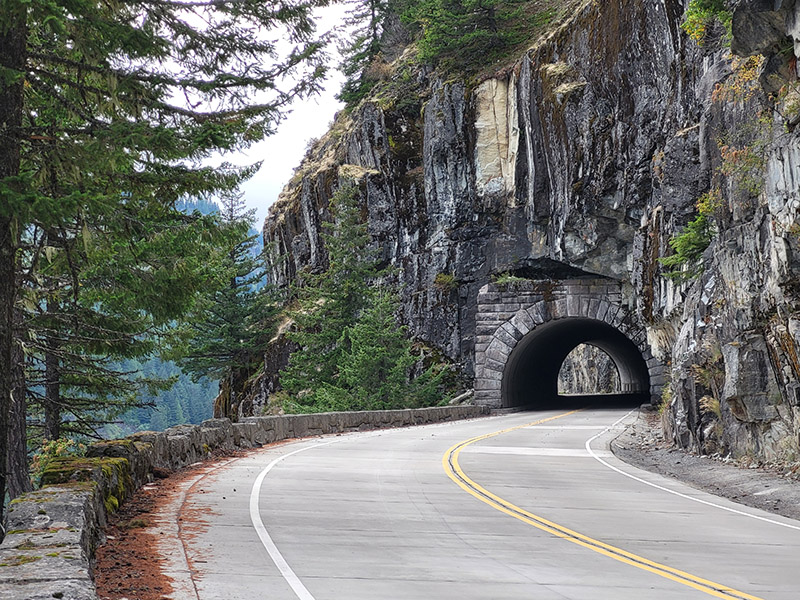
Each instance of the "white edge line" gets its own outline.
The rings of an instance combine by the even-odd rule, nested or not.
[[[645,480],[618,468],[610,464],[595,453],[591,447],[591,443],[601,436],[617,427],[623,421],[638,409],[634,409],[626,414],[614,423],[586,441],[585,448],[592,457],[608,468],[624,476],[654,488],[680,497],[695,502],[743,516],[783,527],[800,531],[800,526],[790,524],[718,504],[688,495]]]
[[[249,506],[251,521],[263,545],[277,568],[297,597],[301,600],[315,600],[314,596],[307,589],[279,551],[266,529],[260,515],[259,504],[260,492],[263,481],[272,468],[285,459],[298,453],[336,443],[341,440],[333,440],[304,447],[276,458],[263,469],[254,482],[251,492]]]

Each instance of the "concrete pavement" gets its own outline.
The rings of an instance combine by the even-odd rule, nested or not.
[[[796,600],[800,594],[800,523],[717,498],[619,462],[606,449],[614,432],[603,432],[627,413],[621,409],[591,409],[570,414],[560,411],[516,414],[470,421],[305,440],[271,447],[216,467],[187,484],[185,492],[162,516],[164,528],[172,523],[173,535],[165,535],[160,551],[169,557],[178,598],[197,600],[270,598],[279,600],[482,599],[670,600],[713,597],[776,600]],[[640,478],[631,479],[613,468]]]

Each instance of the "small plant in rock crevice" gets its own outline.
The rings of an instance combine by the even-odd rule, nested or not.
[[[700,405],[706,412],[710,412],[720,417],[720,399],[725,378],[725,369],[722,352],[717,345],[710,345],[705,352],[705,360],[700,363],[693,364],[691,368],[695,381],[704,391],[704,395],[700,401]]]
[[[458,288],[458,281],[453,273],[438,273],[435,277],[434,282],[434,286],[438,289],[444,292],[451,292]]]
[[[658,405],[658,412],[661,417],[668,411],[673,399],[671,368],[671,361],[666,363],[665,376],[665,380],[662,386],[660,401]]]
[[[717,419],[721,419],[721,408],[719,399],[709,395],[702,396],[698,403],[702,414],[715,416]]]
[[[792,132],[800,121],[800,80],[785,83],[780,89],[777,94],[771,97],[775,107],[775,111],[782,119],[787,132]]]
[[[764,185],[764,171],[767,160],[767,149],[768,141],[762,138],[757,140],[752,144],[739,147],[724,144],[719,147],[720,154],[722,161],[720,172],[730,179],[735,189],[752,197],[758,196]]]
[[[513,274],[509,272],[504,272],[494,277],[494,283],[501,286],[524,282],[529,280],[528,279]]]
[[[717,141],[721,162],[717,172],[726,178],[733,191],[751,198],[758,196],[763,189],[765,177],[764,172],[772,139],[774,121],[773,114],[778,105],[773,97],[769,106],[764,97],[760,81],[766,61],[763,56],[752,56],[744,58],[734,57],[731,62],[732,74],[723,82],[716,84],[712,96],[712,103],[734,104],[740,111],[750,112],[756,100],[761,107],[754,116],[742,119],[734,127],[728,126]]]
[[[721,205],[721,195],[718,189],[714,189],[701,196],[698,200],[696,205],[698,210],[697,216],[687,224],[680,234],[674,236],[669,240],[669,244],[673,251],[672,255],[657,259],[661,265],[668,268],[662,275],[678,283],[690,280],[702,273],[703,268],[701,262],[702,254],[710,244],[717,231],[713,221],[713,216]]]
[[[732,57],[731,62],[732,74],[724,80],[726,81],[716,84],[712,93],[712,102],[730,102],[744,104],[755,98],[761,90],[759,79],[766,60],[764,56],[758,55],[747,57]]]

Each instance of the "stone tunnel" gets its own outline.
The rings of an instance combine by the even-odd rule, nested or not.
[[[620,283],[612,279],[580,278],[567,280],[523,281],[500,285],[492,283],[483,287],[478,294],[475,395],[476,403],[493,408],[531,408],[549,406],[558,401],[558,375],[563,362],[572,350],[581,344],[591,344],[603,350],[615,364],[619,374],[622,395],[633,402],[658,402],[665,379],[664,365],[652,354],[644,327],[638,323],[624,302]]]

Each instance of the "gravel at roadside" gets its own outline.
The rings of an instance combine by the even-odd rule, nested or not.
[[[659,414],[653,411],[641,409],[635,422],[626,428],[611,444],[611,450],[620,459],[636,467],[677,479],[691,486],[732,500],[741,504],[761,509],[787,517],[800,520],[800,483],[792,476],[764,467],[743,467],[715,458],[693,455],[668,445],[662,437]]]

